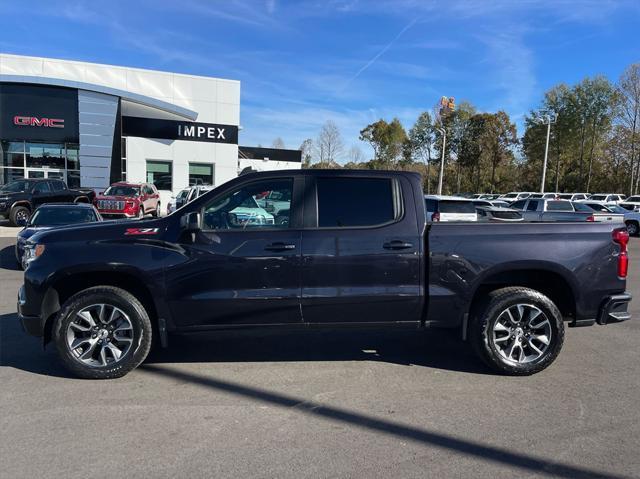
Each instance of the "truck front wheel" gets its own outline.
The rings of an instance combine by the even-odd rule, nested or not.
[[[119,288],[108,286],[97,286],[81,291],[67,300],[58,314],[53,329],[53,338],[59,355],[66,368],[79,377],[90,379],[109,379],[121,377],[137,367],[146,358],[151,346],[152,327],[145,308],[133,295]]]
[[[556,358],[562,347],[564,339],[564,323],[561,313],[549,298],[537,291],[522,287],[510,287],[492,291],[489,295],[485,306],[479,308],[470,324],[469,338],[475,351],[485,363],[498,372],[511,375],[528,375],[536,373],[548,367]]]
[[[30,217],[30,213],[29,209],[23,206],[16,206],[11,209],[9,217],[11,226],[17,226],[20,224],[26,224]]]

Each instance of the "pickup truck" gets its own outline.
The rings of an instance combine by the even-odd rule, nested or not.
[[[11,226],[24,226],[37,207],[46,203],[57,203],[80,202],[92,204],[96,192],[90,189],[79,190],[69,189],[64,181],[57,179],[20,179],[8,183],[0,187],[0,218],[9,219]]]
[[[509,206],[520,211],[525,221],[534,222],[547,222],[551,221],[560,222],[571,222],[575,221],[584,222],[594,222],[595,218],[593,212],[576,211],[571,201],[563,200],[553,200],[541,198],[532,199],[531,198],[516,201]]]
[[[199,197],[165,218],[65,227],[34,234],[26,243],[24,283],[18,292],[18,313],[25,331],[55,345],[62,361],[70,371],[83,378],[113,378],[122,376],[143,362],[154,340],[167,348],[171,333],[254,327],[308,328],[375,327],[424,329],[454,328],[489,366],[502,374],[530,375],[550,366],[562,348],[566,322],[575,327],[629,320],[628,305],[632,297],[626,292],[628,232],[605,223],[427,223],[420,175],[407,172],[328,170],[297,170],[253,173],[240,176]],[[254,199],[270,190],[291,197],[286,223],[239,222],[235,208],[262,210]]]

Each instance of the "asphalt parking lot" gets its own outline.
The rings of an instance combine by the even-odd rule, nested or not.
[[[22,272],[15,269],[11,238],[0,239],[0,478],[42,477],[332,477],[640,477],[640,320],[613,325],[568,330],[564,348],[554,366],[532,377],[517,378],[492,375],[450,332],[381,332],[217,333],[204,336],[171,338],[170,350],[153,352],[145,364],[122,379],[107,381],[78,380],[66,375],[51,347],[43,351],[37,339],[24,335],[17,321],[15,303]],[[630,292],[640,299],[640,239],[631,243]],[[633,316],[640,317],[640,300],[632,303]]]

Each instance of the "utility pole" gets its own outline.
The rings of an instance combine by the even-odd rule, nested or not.
[[[446,132],[445,128],[438,128],[438,131],[443,135],[442,144],[442,151],[440,169],[439,180],[437,194],[440,195],[442,194],[442,190],[444,170],[445,153],[446,143]]]
[[[536,120],[539,123],[547,125],[547,130],[546,141],[543,166],[540,192],[543,193],[545,192],[545,187],[546,175],[548,156],[548,152],[550,136],[550,132],[551,124],[556,122],[557,118],[557,115],[546,114]]]

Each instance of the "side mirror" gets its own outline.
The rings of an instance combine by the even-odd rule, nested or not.
[[[200,231],[201,216],[199,212],[191,212],[181,217],[181,226],[188,232],[194,233]]]

